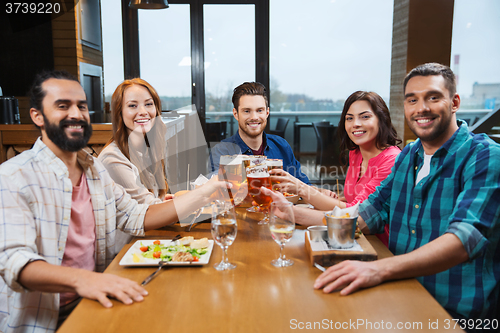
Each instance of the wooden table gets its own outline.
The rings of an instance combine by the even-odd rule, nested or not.
[[[386,332],[389,324],[398,332],[429,332],[429,323],[438,321],[439,329],[432,332],[444,331],[443,326],[446,320],[454,323],[449,315],[415,279],[411,279],[385,283],[379,286],[360,291],[348,296],[340,296],[338,292],[327,294],[313,288],[313,282],[321,272],[310,264],[304,245],[305,229],[297,229],[290,243],[285,246],[285,255],[296,262],[292,267],[276,268],[269,263],[279,255],[279,246],[272,240],[268,227],[259,225],[248,217],[244,209],[238,208],[238,234],[234,243],[229,249],[229,261],[238,265],[235,270],[219,272],[212,267],[221,260],[221,248],[215,247],[208,266],[196,267],[167,267],[145,287],[150,292],[143,302],[127,306],[113,300],[114,307],[108,310],[95,301],[84,299],[57,332],[141,332],[286,332],[309,328],[332,330],[336,328],[346,332]],[[148,232],[146,237],[158,239],[170,238],[178,233],[211,239],[210,223],[203,223],[194,227],[190,233],[177,226]],[[117,264],[130,245],[126,245],[105,272],[129,278],[139,283],[156,268],[123,268]],[[368,236],[380,258],[392,255],[375,236]],[[463,332],[459,329],[450,329],[445,332]],[[403,326],[397,331],[397,325]]]

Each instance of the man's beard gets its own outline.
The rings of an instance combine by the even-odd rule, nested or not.
[[[436,140],[446,133],[453,119],[453,116],[451,112],[451,105],[448,111],[450,112],[446,114],[441,113],[439,121],[435,126],[431,132],[424,134],[418,132],[419,128],[417,124],[412,123],[409,127],[412,132],[423,142],[432,142]]]
[[[92,128],[89,123],[83,120],[78,121],[72,120],[62,120],[59,124],[51,123],[43,114],[44,120],[44,127],[48,138],[58,147],[62,150],[67,151],[74,152],[78,151],[87,146],[87,144],[92,134]],[[65,127],[74,125],[81,125],[83,130],[83,134],[77,133],[73,134],[70,138],[65,132]]]
[[[262,130],[256,134],[247,130],[245,127],[245,124],[241,125],[239,125],[239,129],[249,137],[252,138],[256,138],[262,135],[262,132],[264,132],[265,127],[267,124],[266,120],[265,122],[264,120],[262,124],[261,123],[262,129]],[[263,127],[262,125],[263,123]]]

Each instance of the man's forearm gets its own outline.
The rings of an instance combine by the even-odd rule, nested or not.
[[[69,292],[74,292],[82,297],[97,300],[104,306],[110,308],[112,304],[108,297],[112,297],[126,304],[142,301],[143,297],[147,295],[147,291],[137,283],[128,279],[111,274],[93,272],[82,269],[53,265],[43,261],[34,261],[25,265],[18,278],[18,282],[28,290],[35,291],[56,293]]]
[[[76,280],[79,274],[83,270],[61,266],[53,265],[41,260],[28,263],[23,269],[19,275],[18,282],[28,290],[57,293],[58,292],[74,292],[75,290]]]
[[[406,254],[380,260],[378,262],[382,272],[383,280],[391,280],[402,279],[435,274],[446,270],[468,260],[468,255],[462,243],[458,237],[453,234],[448,233],[413,251]]]

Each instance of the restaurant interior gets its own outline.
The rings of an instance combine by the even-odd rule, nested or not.
[[[169,155],[167,170],[172,193],[185,189],[197,176],[208,172],[208,155],[213,145],[234,134],[238,127],[232,115],[230,85],[215,87],[212,71],[218,68],[209,45],[213,38],[224,39],[225,50],[235,62],[227,66],[224,80],[234,87],[244,81],[259,81],[269,88],[271,110],[266,132],[283,136],[288,142],[314,185],[337,185],[343,182],[345,162],[340,159],[335,133],[344,101],[350,93],[335,93],[345,84],[352,90],[380,90],[389,107],[393,123],[404,145],[416,139],[404,119],[402,82],[409,70],[423,63],[436,62],[447,65],[464,77],[475,70],[489,72],[473,60],[454,52],[454,32],[468,21],[455,21],[467,0],[168,0],[94,0],[52,0],[52,13],[0,13],[0,117],[0,163],[30,148],[41,133],[30,120],[28,91],[35,75],[42,70],[65,70],[79,78],[87,96],[93,130],[88,149],[95,157],[112,136],[110,96],[122,79],[141,77],[160,87],[163,80],[171,83],[158,90],[163,102],[162,119],[166,125]],[[143,303],[130,307],[113,300],[114,308],[106,309],[97,302],[84,299],[58,332],[85,332],[92,331],[123,332],[161,330],[181,332],[200,330],[211,332],[282,332],[313,327],[318,323],[329,328],[357,332],[385,331],[379,320],[401,324],[400,331],[431,331],[436,323],[453,323],[450,316],[415,279],[392,281],[345,298],[336,293],[325,295],[312,287],[320,272],[311,263],[325,263],[325,254],[313,254],[304,228],[297,227],[292,240],[285,247],[286,254],[296,265],[278,271],[268,263],[277,257],[279,248],[272,239],[267,228],[260,227],[246,210],[238,210],[238,236],[229,250],[229,259],[237,265],[232,272],[216,272],[212,267],[224,252],[214,246],[210,265],[195,268],[169,267],[148,285],[149,295]],[[466,119],[473,133],[485,133],[500,143],[500,76],[484,81],[473,79],[475,86],[464,88],[471,103],[462,108],[459,118]],[[178,224],[146,233],[147,239],[169,239],[178,234],[210,239],[210,223],[200,223],[191,231]],[[119,261],[130,247],[129,243],[105,271],[140,282],[155,270],[150,267],[128,268]],[[499,50],[500,32],[485,18],[474,16],[469,20],[485,22],[481,43],[491,45],[490,51],[477,50],[481,57],[496,58]],[[374,236],[363,237],[363,246],[370,247],[370,260],[393,256]],[[499,5],[492,0],[480,9],[498,19]],[[210,35],[213,22],[225,18],[230,22],[215,35]],[[388,21],[378,22],[376,14],[370,15],[371,7],[384,10]],[[367,44],[361,55],[348,53],[353,44]],[[310,91],[330,90],[333,96],[317,95],[308,103]],[[380,24],[385,30],[384,42],[371,32]],[[185,94],[167,92],[177,81]],[[320,5],[334,7],[318,19]],[[331,32],[320,29],[341,23],[340,31]],[[340,69],[359,73],[358,67],[365,73],[344,76]],[[382,82],[383,86],[363,83],[365,79]],[[354,35],[347,31],[355,25],[361,25]],[[169,15],[176,15],[175,24],[168,25]],[[446,332],[462,332],[461,328],[452,326]],[[250,29],[239,30],[240,24],[249,23]],[[147,34],[167,51],[146,39]],[[357,330],[343,324],[357,322]],[[250,53],[238,62],[239,53]],[[209,15],[222,9],[224,15]],[[288,73],[278,82],[279,73]],[[185,51],[175,53],[177,46]],[[322,122],[324,130],[317,130]]]
[[[227,78],[232,76],[243,81],[259,81],[269,88],[271,110],[267,128],[267,133],[277,133],[287,139],[312,181],[316,183],[343,181],[342,172],[328,172],[332,166],[343,166],[335,149],[335,131],[344,98],[350,93],[335,93],[343,85],[353,86],[352,91],[360,89],[379,91],[389,105],[393,123],[404,144],[416,138],[404,122],[402,81],[408,70],[419,64],[432,61],[448,65],[464,77],[475,70],[468,70],[472,65],[467,57],[452,53],[454,45],[461,42],[452,34],[468,22],[454,22],[458,10],[466,10],[464,1],[442,0],[387,0],[374,5],[364,0],[345,8],[342,0],[324,2],[331,6],[325,16],[314,15],[315,4],[304,4],[298,1],[200,1],[169,1],[169,8],[145,10],[130,8],[130,1],[69,0],[59,2],[58,13],[44,14],[2,12],[0,35],[2,67],[0,81],[5,107],[2,124],[31,124],[27,92],[35,74],[44,69],[65,69],[79,78],[88,98],[92,123],[97,125],[101,138],[94,137],[90,145],[97,154],[106,140],[106,123],[110,122],[110,95],[115,87],[123,78],[140,77],[158,84],[159,94],[169,96],[163,103],[164,115],[174,118],[177,114],[173,110],[184,108],[194,110],[209,147],[219,141],[234,134],[237,127],[231,111],[230,86],[219,88],[228,92],[217,96],[213,71],[218,70],[235,87],[238,83]],[[459,117],[465,119],[476,133],[487,133],[498,140],[500,118],[500,86],[493,78],[488,82],[475,82],[472,97],[481,95],[481,100],[461,109]],[[29,147],[37,136],[37,130],[30,126],[3,127],[0,132],[1,162]],[[378,18],[364,22],[365,16],[358,18],[364,6],[368,12],[373,6],[386,14],[384,38],[366,33]],[[236,60],[233,65],[216,67],[215,51],[231,53],[233,45],[235,49],[248,48],[249,57]],[[278,84],[281,62],[287,65],[286,72],[296,71],[297,82],[289,88],[288,101],[299,95],[297,103],[282,103],[285,75]],[[220,12],[233,26],[243,19],[249,29],[227,33],[227,25],[217,28],[213,21],[221,18],[211,12]],[[481,33],[491,37],[486,44],[498,44],[498,32],[486,18]],[[367,44],[366,66],[362,57],[349,53],[349,43]],[[318,91],[326,87],[328,96],[314,99],[323,103],[307,103],[307,88]],[[170,92],[160,86],[165,80],[183,87],[184,95]],[[321,43],[334,45],[332,50],[306,43],[312,34],[319,35]],[[469,21],[482,20],[477,16],[499,8],[486,3]],[[376,79],[382,83],[372,85],[362,82],[380,74],[379,67],[385,69],[384,76]],[[353,79],[346,78],[340,74],[340,67],[353,68]],[[323,61],[320,72],[308,71],[308,63]],[[160,49],[146,38],[151,35],[155,39],[165,38]],[[321,35],[320,28],[331,25],[341,29]],[[330,126],[322,131],[314,130],[312,124],[324,122]],[[211,48],[212,39],[222,39],[225,47]],[[490,48],[476,50],[482,57],[492,57]],[[354,25],[361,25],[360,31],[350,35],[348,30]],[[360,79],[356,67],[364,68],[365,73]],[[354,22],[333,23],[343,17]],[[326,22],[320,25],[313,22],[324,17]],[[336,55],[343,52],[349,55],[350,59]],[[286,54],[279,48],[288,43]],[[174,59],[165,54],[171,52],[178,57]],[[302,10],[311,11],[309,15],[301,15]],[[305,91],[305,96],[290,93]],[[168,26],[168,20],[172,20],[176,26]],[[306,34],[300,30],[309,24]],[[17,107],[19,115],[10,115]],[[339,40],[344,35],[352,41]],[[330,65],[337,61],[345,64]]]

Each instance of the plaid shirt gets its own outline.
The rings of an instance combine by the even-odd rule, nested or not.
[[[407,146],[398,157],[390,175],[360,207],[360,214],[367,224],[372,233],[381,232],[387,222],[390,226],[389,249],[396,255],[410,252],[447,233],[455,234],[461,241],[470,259],[466,262],[434,275],[418,277],[423,286],[436,298],[439,303],[453,315],[462,316],[466,318],[492,318],[496,307],[500,285],[500,249],[499,245],[500,229],[500,146],[485,136],[471,134],[463,121],[461,126],[447,142],[432,155],[429,175],[415,185],[415,178],[423,164],[423,148],[420,140]]]
[[[57,323],[59,307],[59,293],[30,292],[18,283],[19,273],[27,263],[37,260],[43,260],[54,265],[60,265],[64,254],[71,212],[72,192],[72,183],[66,166],[39,138],[33,148],[3,163],[0,167],[0,273],[0,332],[39,332],[54,331]],[[78,160],[85,172],[91,197],[95,221],[96,243],[95,253],[96,263],[95,271],[103,271],[114,257],[115,232],[117,228],[139,236],[144,234],[143,225],[144,217],[148,207],[144,205],[140,205],[125,192],[122,187],[115,184],[101,163],[81,150],[78,154]]]

